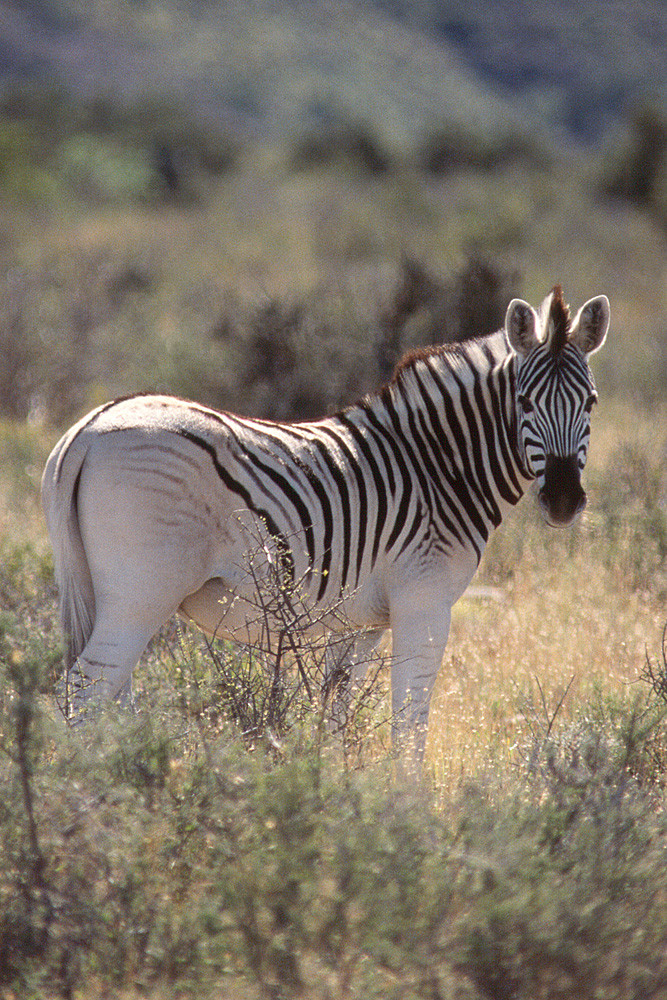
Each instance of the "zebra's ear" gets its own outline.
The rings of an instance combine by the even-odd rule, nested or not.
[[[540,326],[538,315],[531,305],[520,299],[513,299],[510,303],[506,315],[505,328],[510,345],[517,353],[526,356],[541,343],[538,333]]]
[[[594,353],[602,346],[606,338],[610,321],[610,305],[608,299],[604,294],[587,301],[578,312],[571,325],[571,331],[569,337],[570,342],[579,348],[585,356]]]

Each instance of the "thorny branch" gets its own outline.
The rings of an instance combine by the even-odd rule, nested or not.
[[[235,636],[241,651],[220,648],[209,639],[204,640],[216,671],[218,689],[229,713],[247,737],[284,733],[291,713],[295,710],[299,713],[307,708],[331,709],[333,727],[349,735],[350,725],[362,711],[376,707],[381,697],[377,683],[382,664],[381,656],[370,653],[366,681],[347,696],[336,696],[349,682],[349,664],[354,654],[356,641],[367,631],[354,626],[346,617],[342,598],[326,607],[314,607],[305,596],[305,581],[285,578],[284,561],[275,557],[262,538],[256,537],[247,555],[244,569],[251,587],[244,591],[242,600],[251,610],[246,619],[243,638]],[[335,634],[333,646],[328,635]]]
[[[645,651],[645,663],[643,672],[639,678],[649,683],[657,697],[667,705],[667,622],[663,629],[661,644],[661,652],[662,664],[653,665],[647,649]]]

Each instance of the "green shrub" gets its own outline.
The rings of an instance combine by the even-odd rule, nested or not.
[[[91,982],[108,991],[138,988],[146,995],[197,995],[214,990],[252,997],[439,997],[590,998],[658,997],[667,982],[665,909],[667,824],[660,806],[664,792],[665,704],[650,685],[638,701],[583,705],[577,722],[565,729],[544,720],[514,770],[493,768],[469,780],[457,795],[445,796],[382,757],[346,769],[338,744],[305,718],[286,729],[279,744],[246,743],[227,722],[201,709],[201,686],[180,682],[169,692],[174,661],[160,656],[149,669],[163,672],[162,698],[155,687],[137,716],[111,710],[71,732],[57,726],[39,698],[39,644],[19,666],[6,622],[1,652],[5,702],[1,750],[0,978],[2,987],[32,998],[88,996]]]
[[[30,201],[54,195],[58,189],[58,182],[50,175],[43,161],[41,144],[37,131],[28,123],[0,118],[0,191],[5,197]]]
[[[58,207],[70,202],[91,208],[104,204],[161,202],[165,199],[184,204],[205,196],[209,181],[225,173],[237,159],[237,144],[223,133],[198,125],[173,101],[149,98],[124,103],[101,97],[80,101],[63,88],[30,85],[6,89],[0,97],[0,189],[8,196]]]
[[[645,746],[656,737],[665,745],[665,707],[650,702],[595,709],[567,732],[543,740],[537,754],[529,755],[531,778],[524,787],[505,789],[501,799],[481,788],[463,807],[462,833],[467,849],[479,858],[478,870],[469,869],[466,893],[471,904],[459,930],[459,966],[488,997],[578,997],[613,998],[662,995],[667,977],[664,955],[657,957],[667,929],[662,903],[666,884],[658,859],[667,835],[664,812],[656,811],[656,798],[641,791]],[[661,779],[664,783],[664,756]]]
[[[58,172],[78,196],[92,202],[103,201],[112,202],[147,199],[157,180],[153,165],[144,150],[125,148],[115,142],[87,133],[80,133],[64,141],[58,150]]]

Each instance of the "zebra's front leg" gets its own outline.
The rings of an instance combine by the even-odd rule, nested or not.
[[[325,691],[330,700],[330,728],[335,732],[340,731],[348,722],[355,697],[363,690],[369,667],[372,662],[377,662],[379,658],[377,648],[386,629],[382,627],[364,629],[355,635],[329,640],[325,656]]]
[[[412,586],[393,600],[391,613],[392,641],[391,685],[392,693],[392,737],[394,745],[400,752],[412,754],[420,764],[423,759],[428,727],[430,701],[436,678],[440,669],[447,641],[451,619],[451,609],[439,587],[422,583]]]

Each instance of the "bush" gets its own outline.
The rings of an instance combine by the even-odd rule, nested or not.
[[[527,138],[519,135],[491,136],[475,133],[454,125],[447,125],[424,136],[416,153],[416,161],[419,168],[431,174],[442,175],[468,170],[493,171],[514,163],[523,162],[533,168],[543,168],[548,162],[547,154],[538,145]]]
[[[657,851],[663,850],[667,830],[664,813],[656,810],[657,799],[641,790],[647,761],[654,756],[648,748],[655,738],[665,747],[665,705],[648,696],[629,704],[591,707],[573,727],[556,736],[544,733],[528,755],[529,783],[497,798],[481,788],[463,811],[463,838],[469,850],[479,851],[479,871],[469,870],[466,891],[473,904],[463,923],[461,969],[467,973],[487,997],[656,997],[662,995],[667,979],[664,951],[658,956],[667,927],[660,900],[665,890],[664,871],[660,874]],[[661,784],[664,777],[664,755],[659,767]]]
[[[333,125],[306,136],[297,143],[292,156],[292,165],[296,170],[317,169],[324,167],[345,167],[359,170],[372,176],[382,176],[390,170],[392,165],[390,157],[371,127],[367,125],[348,122]]]
[[[160,655],[149,668],[163,679],[147,689],[144,707],[136,716],[110,711],[71,733],[55,725],[39,694],[49,654],[38,642],[16,644],[17,626],[4,621],[1,651],[3,692],[0,827],[3,861],[0,871],[0,986],[36,1000],[134,988],[146,995],[199,995],[214,990],[251,997],[476,998],[603,998],[659,997],[667,984],[665,892],[667,833],[664,809],[666,711],[662,690],[665,661],[651,664],[653,680],[635,701],[583,705],[577,722],[559,731],[555,713],[531,713],[532,736],[513,770],[488,768],[450,798],[394,768],[382,755],[347,768],[338,747],[310,717],[293,717],[278,743],[242,739],[228,721],[212,715],[202,703],[202,670],[217,678],[216,661],[185,659],[174,685],[174,660]],[[11,651],[32,650],[19,661]]]
[[[244,387],[242,412],[280,420],[315,418],[353,402],[365,393],[374,390],[390,377],[396,364],[406,350],[426,344],[460,341],[502,328],[506,306],[518,285],[518,275],[495,267],[479,257],[471,257],[459,272],[446,278],[429,271],[419,260],[404,259],[383,294],[363,303],[348,302],[349,293],[328,296],[327,308],[323,308],[321,292],[294,306],[273,299],[236,324],[219,323],[224,329],[233,331],[228,342],[238,354],[238,380]],[[340,330],[351,310],[357,315],[356,328]]]
[[[667,115],[664,108],[658,105],[647,105],[638,109],[630,119],[628,139],[620,152],[611,157],[602,180],[602,188],[606,193],[615,197],[622,197],[654,213],[663,222],[667,222]]]
[[[426,343],[463,339],[501,327],[507,302],[516,288],[518,276],[473,257],[460,272],[448,278],[429,272],[421,262],[406,259],[389,281],[372,290],[345,287],[312,293],[295,302],[274,298],[260,304],[245,305],[227,296],[221,311],[218,297],[196,288],[169,305],[174,331],[165,341],[158,332],[165,291],[156,262],[128,251],[125,256],[111,250],[93,253],[73,251],[67,260],[32,270],[9,269],[0,279],[0,351],[4,361],[0,375],[0,415],[15,418],[38,417],[58,426],[108,398],[136,391],[167,391],[212,405],[266,418],[289,420],[314,418],[333,411],[381,385],[405,350]]]
[[[189,202],[206,194],[209,179],[217,177],[231,168],[237,156],[237,144],[221,132],[198,125],[174,102],[147,99],[131,103],[119,103],[100,97],[85,101],[76,100],[66,89],[34,85],[7,89],[0,98],[0,189],[24,200],[60,204],[71,198],[85,205],[172,201]]]

